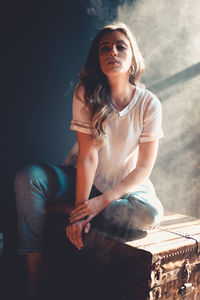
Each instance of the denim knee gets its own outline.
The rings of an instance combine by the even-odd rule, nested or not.
[[[143,231],[151,229],[157,225],[158,225],[160,220],[162,216],[162,205],[158,206],[159,202],[155,205],[151,204],[147,201],[141,200],[132,196],[125,198],[116,200],[103,211],[100,215],[104,219],[104,224],[115,225],[119,226],[121,228],[127,228],[133,230],[143,230]]]
[[[66,191],[70,191],[74,189],[70,180],[67,175],[62,169],[62,167],[58,167],[53,165],[47,165],[39,164],[37,165],[31,165],[27,167],[23,170],[18,172],[15,181],[15,186],[16,194],[19,189],[24,190],[28,190],[31,192],[33,199],[35,195],[36,196],[41,198],[41,200],[54,201],[58,200],[62,201],[62,198],[66,196]]]
[[[27,183],[37,185],[38,183],[38,188],[40,188],[40,180],[41,178],[44,182],[45,184],[45,179],[46,181],[47,177],[43,169],[40,165],[31,165],[17,172],[14,183],[16,191],[17,190],[21,187],[24,187],[24,183],[29,184]]]
[[[48,188],[48,179],[47,174],[42,166],[38,165],[30,165],[22,170],[18,171],[14,182],[16,197],[17,203],[26,200],[30,201],[35,199],[40,200],[44,200],[46,192]]]
[[[145,201],[136,198],[132,198],[128,200],[131,205],[132,205],[135,212],[133,215],[133,219],[134,226],[135,226],[140,230],[148,230],[153,228],[159,225],[160,222],[163,215],[163,210],[162,206],[159,202],[155,205]]]

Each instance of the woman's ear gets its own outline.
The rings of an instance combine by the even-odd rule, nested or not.
[[[135,70],[133,63],[130,67],[129,72],[130,75],[133,75],[135,71]]]

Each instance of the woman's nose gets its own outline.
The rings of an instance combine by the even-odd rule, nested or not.
[[[116,56],[116,51],[113,47],[110,51],[110,56],[113,56],[111,57]]]

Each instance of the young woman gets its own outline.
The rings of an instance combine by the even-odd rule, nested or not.
[[[45,165],[34,165],[18,173],[15,181],[19,224],[19,237],[20,245],[19,252],[26,255],[31,283],[37,280],[39,267],[42,263],[41,247],[43,238],[43,231],[46,202],[53,202],[67,203],[73,205],[66,230],[66,237],[79,251],[84,247],[82,236],[90,231],[91,226],[96,226],[105,232],[110,228],[132,230],[147,230],[158,224],[163,214],[163,208],[155,193],[154,188],[149,178],[156,159],[158,148],[158,141],[163,135],[161,124],[161,105],[157,97],[144,88],[140,87],[139,81],[144,71],[144,62],[135,40],[126,24],[106,25],[98,34],[91,45],[86,63],[79,77],[80,81],[75,90],[73,100],[73,119],[71,123],[71,129],[76,131],[77,142],[67,157],[63,166]]]

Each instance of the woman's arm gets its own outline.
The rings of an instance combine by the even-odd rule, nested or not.
[[[76,195],[75,206],[77,206],[81,203],[87,200],[88,200],[91,189],[93,184],[94,178],[98,163],[98,151],[96,147],[95,146],[95,141],[92,135],[79,132],[77,132],[77,138],[79,151],[78,155],[77,166],[76,189]]]
[[[98,163],[98,151],[95,145],[95,141],[92,135],[79,132],[77,132],[77,139],[79,151],[78,156],[77,166],[76,187],[76,193],[75,206],[79,205],[87,200],[88,200],[94,179],[95,174]],[[66,232],[67,236],[72,243],[80,250],[83,246],[82,237],[82,231],[84,226],[83,224],[84,220],[80,220],[74,222],[66,227]],[[90,228],[90,224],[88,224],[84,229],[87,234]]]
[[[120,198],[124,195],[130,193],[133,189],[136,186],[143,182],[146,178],[150,176],[152,170],[156,160],[158,149],[158,140],[153,140],[155,141],[148,142],[144,142],[139,144],[138,160],[137,161],[136,168],[130,173],[119,183],[115,186],[103,194],[103,195],[107,200],[109,204],[113,201]]]
[[[148,176],[150,176],[152,170],[156,159],[158,148],[158,139],[150,142],[144,142],[139,144],[139,148],[137,164],[135,169],[130,173],[121,181],[115,186],[101,195],[92,199],[88,200],[81,204],[74,210],[72,212],[70,216],[70,222],[73,222],[88,216],[88,217],[84,223],[84,225],[97,215],[104,208],[114,201],[131,192],[134,188],[136,186],[143,182]]]

